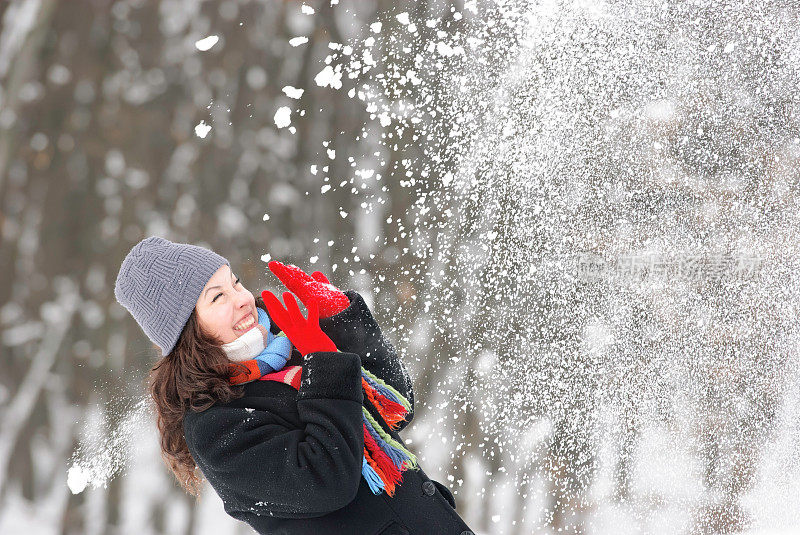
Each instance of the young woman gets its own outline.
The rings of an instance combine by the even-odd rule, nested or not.
[[[438,534],[467,535],[473,534],[456,512],[453,496],[445,486],[428,478],[398,434],[413,418],[413,393],[411,382],[391,344],[386,341],[362,297],[353,291],[340,292],[319,271],[310,276],[295,267],[272,262],[269,268],[306,306],[309,315],[304,318],[291,292],[283,293],[285,307],[268,291],[257,300],[241,283],[225,258],[205,248],[151,236],[134,246],[123,261],[115,285],[115,295],[161,352],[162,357],[150,372],[150,390],[156,406],[163,458],[185,490],[199,496],[198,469],[220,496],[228,514],[265,534]]]

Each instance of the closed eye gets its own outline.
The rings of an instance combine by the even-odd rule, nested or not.
[[[218,297],[219,297],[224,294],[220,293],[219,293],[212,299],[212,303],[216,301]],[[234,286],[238,285],[240,282],[240,278],[237,278],[233,285]]]

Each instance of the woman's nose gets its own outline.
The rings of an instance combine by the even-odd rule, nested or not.
[[[248,306],[250,301],[246,292],[243,291],[236,294],[236,304],[238,308],[242,308]]]

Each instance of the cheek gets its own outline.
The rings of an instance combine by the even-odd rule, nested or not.
[[[224,310],[220,310],[218,314],[215,318],[215,331],[217,335],[223,343],[229,343],[236,339],[239,336],[232,330],[233,312],[233,307],[220,307],[225,309]]]
[[[222,334],[227,333],[231,331],[232,311],[230,307],[220,306],[210,314],[207,320],[208,324],[215,333]]]
[[[245,289],[244,294],[246,295],[247,301],[251,308],[255,309],[255,298],[253,294]]]

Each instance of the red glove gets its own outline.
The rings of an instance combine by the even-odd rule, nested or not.
[[[295,265],[285,265],[277,261],[272,261],[268,263],[269,270],[278,277],[285,286],[299,298],[308,309],[310,301],[317,301],[319,306],[319,316],[324,318],[332,316],[348,307],[350,302],[347,296],[329,282],[325,275],[317,270],[310,276]]]
[[[286,308],[280,303],[275,295],[266,290],[262,292],[262,297],[270,316],[298,350],[303,355],[316,351],[337,351],[335,344],[320,328],[318,320],[318,303],[312,299],[307,305],[308,313],[308,319],[303,316],[292,293],[284,292],[283,297]]]

